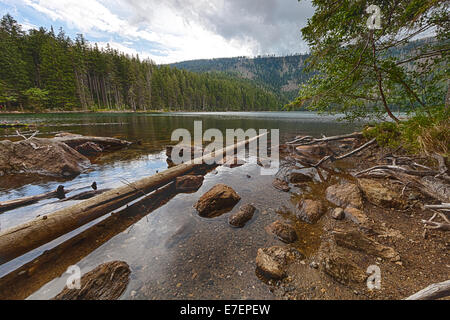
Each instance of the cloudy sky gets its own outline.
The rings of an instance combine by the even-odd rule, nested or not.
[[[168,63],[193,59],[238,56],[252,56],[260,54],[273,54],[280,55],[304,52],[308,50],[301,38],[300,29],[314,13],[309,0],[277,0],[0,0],[0,15],[9,13],[26,29],[42,26],[49,28],[53,26],[56,32],[61,26],[69,36],[73,37],[82,32],[90,42],[105,46],[107,42],[114,48],[130,54],[138,54],[143,58],[150,58],[158,63]]]

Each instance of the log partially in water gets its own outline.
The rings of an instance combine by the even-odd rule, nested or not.
[[[208,162],[214,159],[222,157],[236,149],[260,138],[266,134],[263,134],[258,136],[225,148],[212,154],[209,154],[197,159],[181,164],[157,174],[109,191],[90,199],[75,205],[41,217],[4,231],[0,233],[0,265],[12,260],[55,239],[84,225],[149,193],[167,184],[172,181],[177,177],[185,174],[193,170],[204,162]]]
[[[18,199],[11,200],[0,202],[0,213],[1,213],[21,207],[33,204],[37,202],[45,199],[58,198],[63,199],[66,193],[72,192],[69,190],[65,191],[63,186],[59,186],[57,190],[50,192],[38,195],[26,197]]]

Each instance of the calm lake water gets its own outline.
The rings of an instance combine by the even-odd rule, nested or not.
[[[125,260],[132,268],[131,281],[122,299],[269,299],[273,298],[268,286],[259,280],[254,272],[257,248],[281,244],[265,232],[263,228],[280,217],[276,208],[291,204],[290,194],[281,193],[270,187],[273,177],[259,175],[259,166],[248,163],[241,167],[232,169],[220,167],[206,175],[204,184],[198,192],[191,194],[178,194],[163,206],[153,211],[146,212],[146,208],[134,210],[132,219],[124,219],[108,224],[112,218],[110,214],[6,264],[0,266],[0,277],[4,277],[20,268],[30,276],[26,288],[16,287],[15,291],[23,291],[25,296],[34,299],[49,299],[62,290],[69,275],[64,273],[68,266],[77,264],[84,274],[102,263],[115,260]],[[227,129],[280,129],[281,142],[298,135],[330,135],[354,132],[357,128],[353,125],[337,122],[335,117],[318,115],[305,112],[271,112],[249,113],[224,112],[219,113],[89,114],[0,115],[0,122],[24,122],[37,127],[23,130],[40,130],[40,137],[52,136],[56,133],[67,132],[89,135],[114,137],[134,141],[142,141],[139,145],[92,160],[92,168],[70,181],[58,181],[52,178],[41,178],[22,176],[8,176],[0,178],[0,201],[53,191],[62,183],[67,189],[88,187],[94,180],[102,188],[114,188],[150,175],[167,168],[165,146],[174,143],[170,141],[172,130],[183,128],[193,131],[193,121],[202,120],[204,131],[210,128]],[[252,222],[242,229],[231,229],[227,223],[228,214],[212,219],[200,218],[192,206],[198,198],[217,183],[225,183],[235,189],[242,199],[232,212],[236,211],[242,204],[253,203],[258,210]],[[61,203],[51,199],[27,207],[0,214],[0,228],[3,230],[77,202],[74,201]],[[0,129],[0,139],[17,139],[14,132]],[[90,228],[100,222],[107,226],[104,232],[93,232]],[[50,262],[44,267],[32,267],[38,264],[44,252]],[[305,232],[314,234],[317,230],[307,226],[297,225]],[[81,243],[87,238],[88,244]]]

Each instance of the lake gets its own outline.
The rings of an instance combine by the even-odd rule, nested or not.
[[[194,194],[179,194],[162,206],[153,211],[147,208],[135,209],[127,218],[114,220],[114,215],[109,214],[87,225],[0,267],[0,284],[17,268],[30,276],[13,290],[26,297],[37,299],[47,299],[56,295],[64,287],[68,274],[63,274],[69,265],[77,264],[84,274],[102,263],[115,260],[127,261],[132,270],[131,281],[122,299],[273,299],[268,286],[259,280],[254,270],[257,248],[280,244],[277,240],[264,232],[264,227],[277,219],[280,214],[278,208],[291,202],[291,195],[278,192],[270,186],[273,177],[259,175],[258,165],[248,164],[238,168],[219,167],[206,175],[204,185]],[[193,132],[193,121],[202,121],[204,130],[215,127],[223,132],[227,129],[279,129],[281,143],[297,135],[332,135],[354,132],[357,126],[336,121],[336,117],[304,112],[217,112],[213,113],[118,113],[16,114],[0,115],[0,122],[23,122],[37,127],[20,131],[40,130],[40,137],[48,137],[61,132],[113,137],[142,142],[127,149],[92,159],[92,166],[88,171],[69,181],[30,176],[0,177],[0,201],[53,191],[61,183],[67,189],[88,187],[95,180],[100,188],[115,188],[167,169],[165,146],[172,144],[171,135],[175,129],[184,128]],[[197,199],[217,183],[224,183],[232,187],[243,198],[234,211],[242,204],[251,203],[258,209],[254,219],[244,229],[231,229],[227,223],[228,214],[212,219],[200,218],[193,206]],[[0,226],[3,230],[75,203],[71,201],[59,203],[52,199],[23,208],[0,214]],[[297,224],[304,234],[310,233],[317,237],[320,226]],[[18,140],[14,131],[0,129],[0,139]],[[91,228],[101,223],[106,226],[104,230]],[[44,265],[38,263],[43,256],[49,261]],[[34,264],[39,265],[38,270],[33,269]],[[311,246],[303,250],[315,250]]]

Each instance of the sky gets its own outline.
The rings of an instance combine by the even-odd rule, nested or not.
[[[10,14],[26,29],[42,27],[49,29],[52,25],[56,33],[61,26],[69,37],[73,38],[81,32],[90,43],[97,43],[101,47],[105,47],[108,42],[112,48],[131,55],[139,54],[140,58],[149,58],[159,64],[190,60],[240,56],[273,55],[282,55],[308,52],[307,45],[302,40],[300,30],[314,13],[310,0],[228,0],[0,0],[0,15]]]

